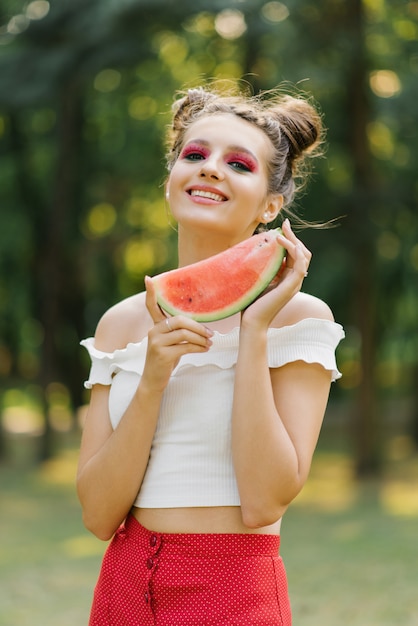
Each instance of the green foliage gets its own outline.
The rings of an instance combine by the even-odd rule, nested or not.
[[[325,221],[341,216],[339,228],[302,233],[314,253],[314,263],[305,287],[330,302],[337,319],[347,327],[347,350],[342,346],[339,361],[345,375],[336,393],[350,394],[367,384],[376,398],[378,393],[413,393],[418,339],[416,326],[418,255],[416,102],[418,95],[416,39],[418,28],[416,1],[374,0],[355,2],[326,0],[320,4],[311,0],[219,2],[148,0],[61,0],[39,1],[7,0],[0,9],[0,345],[2,386],[35,384],[43,389],[57,380],[69,388],[75,407],[82,401],[81,384],[88,366],[78,347],[78,339],[93,332],[100,315],[112,303],[143,288],[143,274],[158,272],[176,263],[175,236],[165,212],[163,186],[165,174],[163,137],[174,90],[212,78],[248,83],[255,92],[281,84],[302,89],[320,102],[328,133],[325,159],[320,160],[306,194],[295,203],[305,219]],[[362,361],[365,343],[370,337],[372,358],[368,366]],[[36,339],[21,330],[37,327]]]

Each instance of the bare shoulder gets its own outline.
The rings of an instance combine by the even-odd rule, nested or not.
[[[330,308],[325,302],[318,298],[309,294],[299,291],[279,313],[274,320],[272,326],[277,327],[287,326],[295,324],[303,319],[312,318],[334,321],[334,317]]]
[[[99,321],[95,335],[95,344],[98,349],[107,352],[112,352],[118,349],[123,349],[129,343],[133,343],[141,341],[145,336],[152,325],[152,321],[146,308],[145,303],[145,292],[141,292],[125,299],[108,309]]]

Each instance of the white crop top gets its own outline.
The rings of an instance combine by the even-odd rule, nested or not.
[[[235,367],[238,351],[239,327],[227,334],[214,333],[213,344],[207,353],[184,355],[174,371],[164,393],[158,422],[151,449],[146,474],[134,504],[139,507],[154,508],[218,506],[232,506],[240,504],[231,454],[231,414]],[[320,364],[332,373],[332,381],[341,376],[336,366],[335,349],[344,335],[342,326],[328,320],[306,319],[294,325],[268,331],[268,363],[272,369],[297,360]],[[92,360],[90,375],[84,386],[89,389],[95,384],[110,385],[109,408],[112,427],[116,428],[134,394],[143,371],[147,346],[147,338],[138,343],[129,343],[126,348],[110,353],[101,352],[94,347],[94,338],[89,338],[80,343],[87,348]]]

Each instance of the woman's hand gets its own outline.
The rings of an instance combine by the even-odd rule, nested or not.
[[[249,326],[267,329],[277,314],[301,288],[303,281],[307,274],[312,255],[306,247],[295,235],[292,230],[288,218],[283,222],[282,229],[283,235],[277,235],[278,243],[286,249],[286,259],[276,277],[259,298],[243,311],[241,325],[245,327]]]
[[[172,372],[183,355],[190,353],[199,353],[208,351],[212,343],[210,338],[213,334],[211,330],[199,323],[185,316],[179,316],[167,317],[158,305],[152,279],[145,277],[146,293],[146,306],[154,324],[148,334],[147,356],[143,374],[142,382],[157,390],[163,390],[167,384]]]

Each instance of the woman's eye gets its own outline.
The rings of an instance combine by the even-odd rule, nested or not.
[[[185,159],[191,161],[196,161],[201,160],[205,158],[203,154],[198,152],[189,152],[182,157]]]
[[[194,145],[190,145],[185,147],[181,153],[180,157],[184,160],[193,161],[191,162],[203,160],[207,157],[207,153],[205,149],[199,146]]]
[[[230,167],[239,172],[255,172],[257,169],[257,163],[249,155],[243,154],[230,154],[227,160]]]
[[[240,161],[230,161],[229,164],[232,168],[241,171],[249,172],[253,170],[252,169],[251,167],[245,163]]]

